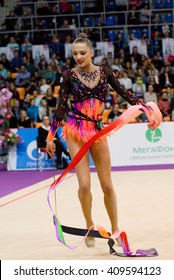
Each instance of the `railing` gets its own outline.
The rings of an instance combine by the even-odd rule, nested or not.
[[[52,36],[56,34],[60,35],[60,36],[66,32],[71,34],[72,39],[76,37],[79,32],[85,29],[94,31],[94,29],[99,31],[99,36],[98,41],[103,41],[109,30],[113,30],[117,33],[118,31],[122,31],[123,33],[125,44],[129,39],[129,37],[131,30],[137,30],[139,39],[142,37],[142,33],[145,28],[147,32],[147,36],[150,41],[151,37],[151,32],[153,28],[161,26],[162,27],[163,23],[162,23],[164,16],[167,12],[171,13],[174,20],[174,9],[151,9],[151,11],[154,15],[159,13],[162,17],[161,22],[156,24],[153,22],[151,16],[149,19],[149,24],[144,24],[132,25],[128,24],[128,14],[129,16],[128,3],[130,1],[127,1],[126,11],[106,11],[107,4],[107,0],[98,1],[103,8],[102,12],[88,13],[84,13],[84,5],[86,1],[79,0],[79,1],[74,0],[70,0],[69,3],[73,4],[79,4],[79,11],[74,14],[60,14],[60,2],[64,1],[45,1],[50,5],[56,5],[59,14],[55,15],[37,15],[37,8],[40,2],[34,2],[24,1],[20,3],[18,1],[18,6],[22,5],[24,9],[29,7],[33,9],[34,14],[29,17],[21,15],[17,17],[7,18],[16,20],[19,25],[23,20],[25,23],[26,19],[29,23],[29,28],[24,30],[15,30],[20,35],[29,35],[31,40],[34,44],[34,39],[37,32],[41,32],[48,33],[46,39],[48,43]],[[105,23],[108,16],[115,16],[116,24],[103,26],[101,27],[95,26],[95,21],[100,15]],[[76,26],[70,25],[70,28],[63,28],[57,23],[64,19],[68,19],[72,20],[75,16],[77,20]],[[92,18],[92,22],[91,26],[85,27],[83,25],[83,18],[87,18]],[[36,30],[36,19],[40,20],[43,24],[42,28]],[[173,37],[174,35],[174,22],[169,23],[171,32],[170,36]],[[6,31],[0,30],[0,35],[7,34],[14,34],[14,30]],[[52,23],[50,27],[46,24],[50,19]],[[151,7],[155,7],[152,4],[152,0],[150,2]],[[117,41],[114,37],[112,41]],[[150,48],[150,54],[152,51]],[[1,47],[2,45],[0,41]],[[151,40],[150,43],[151,46]]]

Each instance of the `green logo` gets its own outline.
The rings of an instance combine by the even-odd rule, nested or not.
[[[146,137],[148,141],[154,143],[160,141],[161,137],[162,137],[162,133],[160,129],[156,128],[155,130],[148,129],[146,132]]]

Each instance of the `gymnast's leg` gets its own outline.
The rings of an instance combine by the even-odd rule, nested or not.
[[[96,169],[99,179],[104,195],[104,201],[107,212],[111,223],[111,227],[112,233],[117,230],[118,230],[118,222],[117,205],[116,194],[112,183],[111,176],[111,167],[110,154],[108,144],[106,139],[102,140],[98,141],[100,142],[95,143],[91,146],[90,150]]]
[[[79,184],[78,195],[81,205],[83,213],[86,223],[86,227],[89,228],[94,224],[92,218],[92,198],[91,189],[90,176],[89,157],[88,152],[77,165],[75,168]],[[74,157],[82,147],[85,143],[75,141],[71,136],[67,136],[66,138],[66,142],[68,147],[71,158],[73,159]],[[90,245],[87,247],[93,247],[95,242],[91,242],[91,246]],[[86,239],[89,241],[89,240],[94,241],[94,240],[95,239],[91,238]]]

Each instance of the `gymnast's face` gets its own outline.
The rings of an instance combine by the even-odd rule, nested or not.
[[[73,57],[77,65],[81,68],[83,68],[91,64],[92,62],[92,56],[94,55],[94,51],[91,49],[89,47],[86,43],[74,43],[72,47],[72,51]]]

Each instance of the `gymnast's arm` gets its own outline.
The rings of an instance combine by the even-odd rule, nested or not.
[[[115,91],[126,100],[129,104],[134,105],[141,104],[141,103],[137,97],[129,91],[125,89],[124,85],[120,84],[116,77],[115,76],[113,72],[113,71],[108,68],[104,68],[106,69],[107,79],[108,82]]]
[[[137,105],[141,104],[143,106],[147,108],[148,106],[139,100],[135,95],[130,92],[126,90],[124,86],[120,84],[116,77],[115,77],[111,69],[106,68],[107,80],[108,82],[114,90],[126,100],[129,104],[133,105]],[[150,123],[149,122],[148,127],[152,129],[152,130],[156,128],[156,125],[155,120],[153,123]],[[144,112],[143,108],[142,107],[141,111]]]
[[[54,145],[53,141],[55,137],[57,130],[65,114],[66,110],[67,103],[68,99],[68,95],[70,92],[70,85],[71,81],[69,75],[67,71],[64,71],[60,80],[59,103],[58,101],[51,125],[47,138],[47,151],[52,157],[53,155],[54,149]]]

